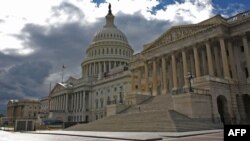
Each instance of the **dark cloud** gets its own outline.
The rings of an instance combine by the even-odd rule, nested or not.
[[[23,46],[32,48],[35,51],[31,54],[26,56],[18,56],[18,54],[12,53],[8,55],[2,54],[0,51],[0,65],[4,67],[0,69],[0,111],[6,111],[6,102],[10,99],[17,99],[34,97],[38,98],[46,96],[48,93],[48,86],[44,86],[46,78],[52,73],[60,73],[63,64],[67,67],[65,74],[67,76],[77,74],[79,78],[81,72],[80,65],[85,56],[85,51],[88,47],[95,33],[101,29],[105,23],[105,14],[96,22],[91,24],[85,25],[80,22],[84,17],[84,14],[76,7],[68,3],[64,3],[52,9],[53,16],[58,16],[62,13],[69,17],[73,14],[78,16],[78,21],[74,21],[70,20],[64,23],[59,23],[55,25],[48,25],[26,24],[19,35],[14,36],[23,41]],[[135,51],[142,50],[143,44],[150,42],[164,32],[170,27],[171,23],[165,21],[153,20],[149,21],[143,17],[139,12],[134,15],[127,15],[122,13],[118,13],[115,20],[117,27],[124,32]]]
[[[64,2],[62,3],[58,6],[56,6],[52,7],[52,16],[56,17],[65,16],[66,14],[67,18],[67,21],[72,21],[73,18],[81,19],[84,18],[84,13],[82,13],[82,11],[76,6],[72,4],[67,2]]]
[[[171,23],[170,23],[166,21],[156,20],[152,20],[148,21],[148,20],[144,18],[144,16],[139,13],[137,13],[133,15],[127,15],[122,13],[118,13],[116,17],[116,25],[124,32],[128,39],[135,52],[141,51],[143,47],[143,45],[152,41],[156,38],[158,37],[170,27]]]
[[[0,112],[5,111],[8,100],[13,99],[33,98],[37,98],[45,96],[45,91],[42,86],[45,79],[49,75],[49,71],[52,67],[50,63],[43,61],[30,61],[32,62],[27,62],[16,65],[9,69],[10,70],[4,71],[2,69],[0,76],[0,88],[1,86],[0,93],[0,107],[1,105]]]

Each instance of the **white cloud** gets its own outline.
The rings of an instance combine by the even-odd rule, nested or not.
[[[80,22],[87,25],[96,22],[99,18],[103,17],[107,14],[108,8],[108,3],[112,3],[112,11],[114,15],[120,12],[132,15],[139,12],[148,20],[164,20],[169,21],[175,24],[179,24],[183,22],[194,23],[207,19],[213,15],[212,11],[213,11],[212,0],[184,0],[180,3],[181,2],[177,2],[165,6],[164,9],[158,9],[153,15],[150,11],[161,2],[158,0],[106,0],[106,3],[101,3],[99,6],[91,0],[42,0],[38,1],[30,0],[9,0],[7,1],[0,1],[0,17],[1,21],[5,21],[0,23],[0,51],[7,54],[9,50],[16,50],[16,53],[23,55],[27,55],[35,51],[30,47],[24,46],[19,39],[11,35],[20,33],[25,24],[30,23],[44,25],[55,25],[64,23],[74,21]],[[82,19],[76,15],[71,15],[62,11],[59,16],[53,16],[52,7],[59,6],[62,2],[66,2],[71,4],[83,12],[84,18]]]

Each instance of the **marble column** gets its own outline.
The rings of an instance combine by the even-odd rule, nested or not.
[[[176,59],[174,54],[173,52],[171,56],[172,60],[172,66],[173,80],[173,88],[171,89],[176,90],[178,88],[177,81],[177,77],[176,64]]]
[[[109,61],[109,72],[111,69],[111,61]]]
[[[214,76],[214,71],[212,59],[211,48],[209,42],[207,42],[205,43],[206,47],[207,56],[208,64],[208,71],[210,72],[208,72],[210,76]]]
[[[184,87],[187,88],[188,86],[188,82],[187,75],[188,77],[187,63],[187,59],[185,50],[182,50],[182,54],[183,64],[183,74],[184,78],[183,76],[184,80]]]
[[[156,69],[157,62],[156,64],[156,58],[154,58],[153,61],[153,78],[152,82],[153,80],[152,86],[153,94],[152,92],[153,96],[155,96],[157,95],[157,69],[156,71],[157,67]]]
[[[250,55],[249,51],[250,51],[248,43],[246,34],[244,34],[242,38],[243,42],[245,57],[247,66],[248,74],[250,76]],[[248,77],[249,79],[250,77]]]
[[[166,89],[167,91],[167,78],[166,65],[166,60],[164,56],[162,56],[161,60],[162,58],[162,72],[163,86],[162,84],[163,88],[163,94],[167,94]]]
[[[196,75],[194,76],[199,77],[201,76],[200,69],[200,64],[199,60],[197,47],[193,47],[194,57],[195,61],[194,59],[195,63],[195,67]]]
[[[91,64],[88,64],[88,70],[89,68],[88,72],[88,76],[92,75],[91,74]]]
[[[65,111],[68,112],[68,93],[66,93],[65,98]]]
[[[132,94],[136,94],[134,92],[135,87],[135,83],[134,80],[135,82],[134,74],[134,70],[131,70],[131,90]]]
[[[148,83],[149,85],[148,80],[148,66],[147,61],[144,62],[144,66],[145,72],[144,70],[145,82],[144,86],[145,84],[145,90],[146,94],[149,94]]]
[[[82,111],[82,91],[78,92],[80,93],[80,99],[79,97],[80,105],[79,103],[80,108],[79,106],[79,111]]]
[[[83,91],[83,99],[82,97],[83,104],[83,108],[82,106],[83,111],[86,111],[86,107],[85,103],[86,105],[85,100],[85,91]]]
[[[140,94],[142,94],[142,84],[141,86],[142,80],[141,82],[142,76],[142,71],[140,66],[139,71],[139,75],[138,73],[139,77],[138,82],[139,80],[138,85],[138,89]]]
[[[74,104],[73,106],[74,102],[74,96],[73,98],[74,93],[72,93],[71,96],[71,107],[70,111],[73,111]]]
[[[207,69],[208,71],[206,57],[206,53],[204,49],[202,48],[201,52],[202,58],[202,67],[203,73],[202,71],[203,75],[207,75],[208,74]]]
[[[222,60],[223,66],[224,77],[225,79],[229,79],[230,78],[229,69],[227,55],[226,49],[225,42],[223,38],[220,38],[219,41],[220,41],[221,53]]]
[[[102,73],[103,72],[101,62],[99,62],[99,66],[98,73]]]
[[[107,72],[107,65],[106,61],[103,62],[104,68],[104,72]]]
[[[228,50],[229,54],[230,66],[231,66],[230,69],[231,67],[232,77],[235,79],[237,79],[237,74],[236,70],[235,59],[233,50],[232,43],[231,41],[228,41]]]

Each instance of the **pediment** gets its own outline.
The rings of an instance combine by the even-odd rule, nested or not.
[[[69,79],[64,83],[70,84],[74,84],[77,80],[77,79],[73,77],[69,77]]]
[[[175,26],[171,28],[161,35],[161,36],[151,43],[144,45],[144,50],[147,50],[156,46],[158,46],[162,44],[167,44],[178,40],[189,36],[196,33],[197,32],[208,28],[209,27],[210,27],[214,24],[193,24],[191,25]]]
[[[167,44],[178,40],[189,36],[194,34],[203,30],[205,30],[213,26],[214,25],[220,24],[222,23],[226,23],[226,20],[222,17],[219,15],[218,15],[197,24],[182,25],[178,26],[174,26],[165,32],[158,38],[152,42],[145,45],[144,46],[144,50],[147,50],[163,44]]]
[[[53,95],[53,94],[61,91],[65,89],[66,87],[58,83],[57,83],[51,91],[51,95]]]

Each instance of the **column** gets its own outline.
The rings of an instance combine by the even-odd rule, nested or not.
[[[202,68],[203,72],[203,75],[207,75],[208,74],[207,70],[208,70],[207,66],[206,57],[206,53],[204,49],[202,48],[201,52],[202,56],[202,66],[203,70]]]
[[[174,53],[173,52],[171,56],[172,60],[172,66],[173,80],[173,88],[174,90],[177,89],[178,85],[177,87],[177,77],[176,72],[177,74],[176,69],[176,61]]]
[[[166,90],[167,88],[167,80],[166,67],[166,61],[164,56],[162,56],[162,71],[163,85],[163,94],[167,94]]]
[[[186,55],[185,50],[182,50],[182,54],[183,64],[183,72],[184,78],[183,76],[184,80],[184,87],[187,88],[188,86],[188,82],[187,75],[188,77],[187,64],[187,59]]]
[[[135,81],[134,78],[134,70],[131,70],[131,90],[132,94],[135,94],[134,91],[135,86],[133,85],[135,84],[134,81]]]
[[[212,59],[211,48],[209,42],[206,42],[205,46],[206,45],[207,58],[208,62],[208,71],[210,72],[208,72],[210,76],[214,76],[214,71]]]
[[[152,91],[153,96],[156,96],[157,94],[157,72],[156,68],[157,70],[156,65],[157,65],[156,62],[156,58],[154,58],[153,61],[153,78],[152,82],[153,80],[152,84],[152,88],[153,92]]]
[[[145,71],[144,70],[145,81],[145,85],[144,83],[145,87],[145,93],[148,94],[149,93],[148,84],[148,65],[146,60],[144,63],[144,67]]]
[[[224,40],[225,39],[221,38],[218,40],[220,41],[221,53],[222,60],[223,66],[224,77],[225,79],[229,79],[230,78],[229,69],[227,55],[225,44]]]
[[[79,106],[79,111],[82,111],[82,91],[78,92],[80,93],[80,99],[79,97],[80,105],[79,103],[80,108]]]
[[[91,74],[91,64],[88,64],[88,70],[89,68],[88,73],[89,77]]]
[[[68,112],[68,94],[66,92],[65,97],[65,112]]]
[[[237,75],[235,62],[234,58],[235,59],[233,51],[232,42],[230,41],[228,41],[228,48],[229,56],[230,64],[231,68],[232,76],[234,79],[237,79]]]
[[[250,58],[249,47],[246,34],[244,34],[242,38],[243,42],[245,56],[247,67],[248,73],[250,77]],[[248,78],[250,78],[249,76]]]
[[[77,111],[79,111],[80,103],[80,93],[79,92],[75,93],[77,94]]]
[[[104,72],[107,72],[106,66],[107,67],[106,61],[104,61],[103,64],[104,68]]]
[[[86,105],[85,100],[85,91],[83,91],[83,98],[82,99],[83,103],[83,107],[82,108],[84,112],[86,110],[85,106],[86,108],[85,103]]]
[[[195,60],[195,65],[196,77],[200,77],[201,76],[200,71],[200,64],[198,55],[198,51],[196,47],[194,47],[193,49],[194,55],[194,60],[195,58],[194,62]]]
[[[99,72],[97,73],[102,73],[103,72],[101,62],[99,62],[99,71],[98,69]]]
[[[74,112],[76,112],[76,108],[77,100],[76,102],[77,98],[76,97],[76,93],[74,93]]]
[[[142,72],[140,67],[139,70],[139,75],[138,73],[139,77],[139,80],[138,78],[139,82],[138,85],[138,89],[141,95],[142,93],[142,87],[141,83],[143,82],[141,80],[142,76]]]
[[[94,71],[93,71],[95,76],[96,72],[96,63],[94,61],[93,65],[94,63]]]
[[[59,95],[58,98],[58,109],[60,112],[61,108],[61,95]]]
[[[73,98],[73,92],[71,95],[71,109],[69,110],[73,111],[73,106],[74,108],[73,102],[74,104],[74,98],[73,100],[74,96]]]
[[[111,61],[109,61],[109,72],[111,69]]]

